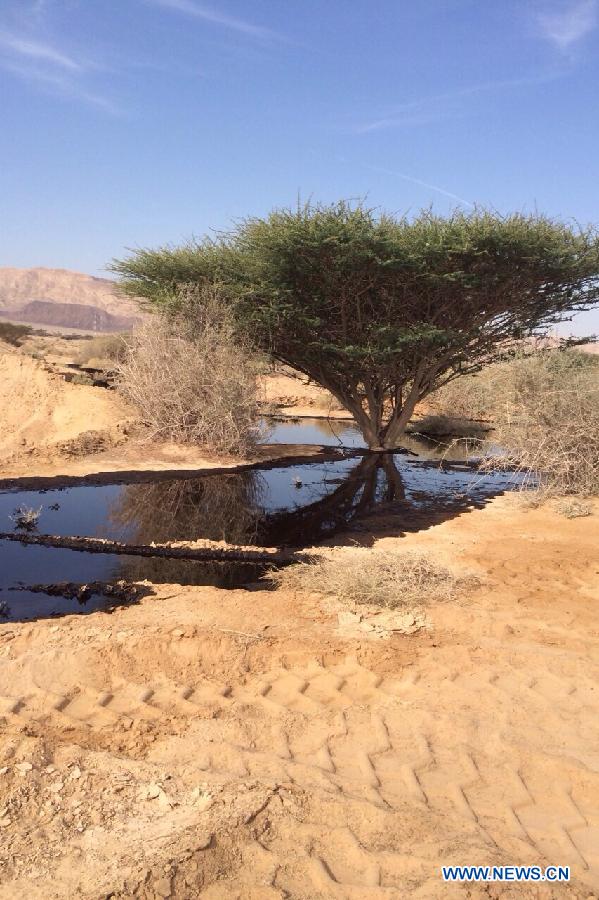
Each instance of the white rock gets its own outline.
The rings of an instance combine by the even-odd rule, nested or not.
[[[150,784],[145,792],[145,798],[149,800],[157,799],[163,792],[162,788],[159,784],[154,783]]]

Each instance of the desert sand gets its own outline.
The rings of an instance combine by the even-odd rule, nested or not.
[[[548,509],[523,511],[516,497],[502,497],[486,507],[406,538],[384,537],[381,545],[432,549],[459,571],[478,574],[480,586],[454,600],[427,608],[428,627],[412,635],[399,632],[384,640],[365,622],[348,627],[320,596],[160,585],[137,605],[104,614],[0,626],[0,824],[3,840],[0,897],[291,898],[596,897],[599,890],[599,714],[596,606],[599,595],[597,518],[564,520]],[[510,885],[450,887],[441,882],[440,864],[570,864],[572,883],[560,886]]]
[[[599,596],[599,504],[591,517],[566,520],[548,504],[533,510],[511,495],[406,537],[393,530],[358,536],[368,547],[422,550],[470,579],[455,599],[399,612],[396,625],[371,610],[357,616],[341,599],[277,590],[233,590],[148,584],[139,603],[107,613],[0,625],[0,900],[155,898],[238,900],[483,897],[522,898],[599,898],[599,632],[595,615]],[[129,434],[134,417],[111,391],[68,383],[15,350],[0,355],[1,478],[234,465],[171,447],[142,449]],[[439,872],[442,864],[538,864],[570,865],[573,880],[567,885],[445,885]],[[276,376],[265,389],[275,407],[313,412],[323,401],[310,386]],[[326,552],[352,554],[355,535]]]

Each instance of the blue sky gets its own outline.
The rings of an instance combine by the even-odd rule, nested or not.
[[[432,204],[438,213],[477,202],[503,211],[536,209],[564,219],[599,223],[599,0],[265,0],[93,0],[0,0],[0,195],[3,201],[0,265],[65,267],[102,275],[107,261],[134,246],[154,246],[225,227],[235,218],[294,203],[298,196],[326,201],[365,196],[372,205],[403,213]],[[599,329],[599,313],[590,313],[579,327]]]

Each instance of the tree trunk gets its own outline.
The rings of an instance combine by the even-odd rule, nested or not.
[[[355,384],[350,388],[329,382],[321,378],[321,383],[333,394],[352,415],[362,434],[369,450],[373,452],[383,452],[396,448],[399,438],[404,434],[420,396],[419,388],[421,381],[422,373],[418,371],[411,389],[402,406],[396,407],[388,421],[384,423],[382,414],[383,402],[377,403],[375,397],[369,397],[368,410],[364,406]]]

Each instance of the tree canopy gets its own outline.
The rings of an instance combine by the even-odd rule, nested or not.
[[[376,213],[363,205],[340,202],[329,206],[307,205],[291,210],[274,210],[268,217],[243,220],[230,233],[176,247],[138,250],[112,266],[122,277],[124,289],[155,304],[176,305],[181,285],[216,283],[234,310],[239,327],[248,331],[256,345],[328,388],[353,415],[372,449],[394,448],[420,400],[451,379],[476,370],[504,353],[508,344],[542,332],[575,312],[595,305],[599,298],[599,238],[592,228],[573,227],[540,215],[499,215],[484,211],[437,216],[428,210],[411,219]]]

